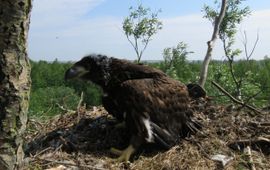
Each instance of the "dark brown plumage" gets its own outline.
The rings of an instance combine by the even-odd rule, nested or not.
[[[192,118],[192,113],[189,108],[189,98],[187,86],[169,77],[161,71],[148,66],[135,64],[127,61],[114,58],[110,58],[100,55],[89,55],[76,63],[69,69],[66,72],[65,78],[68,79],[78,77],[85,80],[89,80],[101,86],[104,92],[104,95],[102,101],[106,110],[120,121],[124,121],[131,134],[130,144],[128,148],[123,151],[112,149],[112,152],[120,155],[119,160],[122,161],[127,161],[136,150],[140,146],[144,143],[155,143],[165,148],[169,148],[177,143],[181,137],[185,136],[189,133],[196,130],[197,124]]]

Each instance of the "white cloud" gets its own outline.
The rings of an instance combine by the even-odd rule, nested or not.
[[[33,5],[32,18],[31,18],[33,27],[36,28],[50,27],[65,26],[70,25],[77,20],[81,19],[81,17],[85,15],[95,7],[104,1],[105,0],[49,0],[35,0]]]
[[[37,0],[33,2],[42,1],[41,4],[34,6],[32,22],[30,28],[30,58],[37,60],[41,59],[46,60],[52,60],[56,58],[60,60],[76,60],[89,53],[101,53],[122,58],[135,59],[135,53],[131,46],[126,39],[121,28],[123,18],[108,17],[106,18],[92,18],[82,17],[103,0],[79,0],[82,3],[77,3],[78,0],[66,0],[50,1],[53,4],[48,5],[46,0]],[[206,42],[210,39],[213,29],[211,23],[198,14],[198,15],[181,16],[172,18],[163,18],[163,29],[156,35],[153,38],[145,52],[143,59],[162,59],[162,50],[167,47],[175,46],[178,42],[183,41],[188,44],[190,50],[196,52],[187,59],[203,59],[207,48]],[[270,54],[270,50],[268,46],[270,35],[270,24],[268,21],[270,18],[270,10],[254,11],[251,16],[243,22],[240,28],[247,31],[250,45],[254,42],[258,30],[261,37],[254,55],[257,59],[261,59],[265,55]],[[218,41],[214,50],[213,58],[218,59],[222,59],[223,53],[220,42]],[[237,47],[243,48],[239,39]],[[64,2],[70,2],[66,5]]]
[[[188,59],[202,59],[204,54],[204,50],[206,49],[206,43],[211,35],[211,23],[205,20],[200,16],[202,15],[191,15],[187,16],[182,16],[174,18],[169,18],[163,19],[163,28],[157,35],[151,44],[151,48],[155,46],[160,47],[155,56],[159,56],[159,60],[160,59],[162,58],[161,54],[163,49],[167,47],[170,47],[175,46],[181,41],[182,41],[188,44],[188,50],[192,51],[195,53]],[[147,54],[154,57],[154,55],[149,54],[149,50],[148,48]]]
[[[199,15],[193,15],[183,16],[172,18],[163,19],[164,28],[158,34],[151,44],[151,48],[157,50],[154,55],[150,48],[146,51],[147,56],[161,56],[162,49],[168,47],[175,46],[178,42],[183,41],[188,44],[190,50],[195,52],[190,55],[189,59],[194,60],[203,60],[206,53],[207,46],[206,42],[210,40],[212,33],[213,29],[211,23],[198,14]],[[270,55],[269,38],[270,40],[270,23],[266,21],[270,20],[270,10],[264,10],[262,11],[254,11],[250,17],[245,19],[243,23],[239,27],[239,32],[236,37],[236,43],[235,47],[238,48],[243,49],[243,45],[241,42],[242,37],[241,32],[246,31],[248,38],[248,45],[250,51],[256,39],[257,33],[259,31],[259,41],[254,53],[253,56],[254,59],[262,59],[266,55]],[[225,59],[223,50],[221,42],[218,40],[215,45],[213,55],[213,59]],[[243,55],[239,57],[243,59]]]
[[[84,55],[91,53],[102,53],[107,54],[113,56],[121,56],[128,51],[123,50],[127,42],[124,35],[121,30],[121,26],[122,20],[117,18],[110,17],[108,18],[90,19],[78,21],[73,25],[69,27],[50,31],[46,31],[41,34],[32,33],[32,37],[30,34],[30,55],[33,59],[38,58],[35,56],[41,57],[40,54],[43,54],[45,60],[54,60],[56,57],[60,60],[77,60]]]

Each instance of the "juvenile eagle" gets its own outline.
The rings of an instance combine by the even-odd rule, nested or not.
[[[131,135],[130,143],[128,147],[122,151],[114,148],[110,150],[119,156],[118,161],[128,161],[131,155],[144,143],[155,143],[167,149],[176,144],[180,138],[191,132],[196,131],[198,124],[193,118],[189,108],[189,97],[187,87],[183,84],[167,76],[166,74],[159,70],[148,66],[136,64],[128,61],[114,58],[110,58],[102,55],[90,55],[83,58],[66,71],[65,75],[65,79],[80,78],[84,80],[89,80],[98,85],[103,89],[104,94],[102,100],[104,108],[117,119],[124,122],[126,127],[130,131]]]

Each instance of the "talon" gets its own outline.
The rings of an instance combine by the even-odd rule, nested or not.
[[[135,151],[135,148],[131,145],[129,145],[126,149],[122,151],[114,148],[111,148],[111,152],[116,154],[117,155],[121,155],[116,159],[114,160],[117,162],[128,162],[131,156]]]

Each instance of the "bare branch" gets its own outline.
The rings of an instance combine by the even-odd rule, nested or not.
[[[229,97],[232,101],[242,106],[244,106],[251,110],[255,112],[263,114],[262,113],[262,112],[256,108],[241,101],[240,101],[232,96],[232,95],[223,88],[217,83],[214,81],[212,81],[212,84],[217,88],[224,94]]]
[[[148,37],[146,41],[145,40],[145,44],[143,48],[140,53],[140,57],[141,57],[145,50],[148,45],[149,42],[151,37]]]
[[[242,43],[244,47],[245,55],[247,61],[249,61],[255,50],[257,46],[259,39],[259,33],[257,30],[257,34],[256,39],[253,45],[252,49],[250,53],[248,53],[248,42],[247,33],[245,30],[244,33]]]
[[[253,160],[250,146],[248,146],[246,147],[247,151],[247,155],[249,160],[248,163],[249,161],[249,165],[251,169],[252,170],[256,170]]]
[[[80,110],[83,100],[84,94],[82,90],[81,94],[80,99],[77,106],[77,122],[78,124],[81,118],[80,112],[81,114]]]

